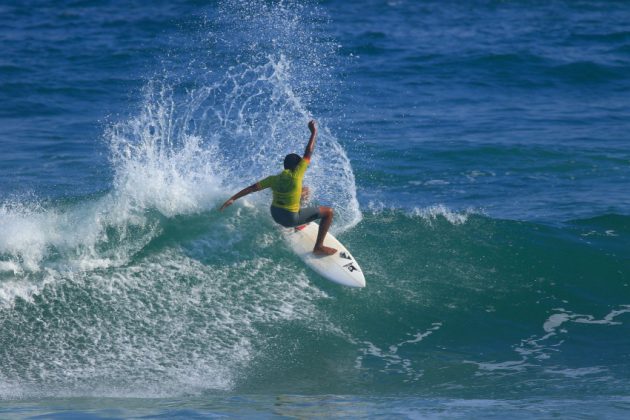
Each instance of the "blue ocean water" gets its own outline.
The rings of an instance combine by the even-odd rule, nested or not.
[[[285,417],[540,418],[563,417],[626,418],[630,410],[630,149],[626,143],[630,128],[630,4],[622,1],[362,1],[119,1],[111,0],[7,1],[0,5],[0,341],[0,415],[8,418],[251,417]],[[361,290],[340,288],[311,272],[289,251],[268,214],[269,193],[248,197],[221,214],[216,208],[235,191],[279,170],[284,154],[304,150],[310,117],[318,120],[321,132],[306,180],[318,202],[336,208],[334,232],[353,252],[364,271],[368,286]]]

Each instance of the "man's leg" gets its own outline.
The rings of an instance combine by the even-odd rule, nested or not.
[[[313,252],[318,255],[332,255],[338,251],[332,247],[327,247],[323,245],[324,239],[332,223],[334,213],[332,208],[324,206],[320,206],[319,210],[321,217],[317,239],[314,248]]]

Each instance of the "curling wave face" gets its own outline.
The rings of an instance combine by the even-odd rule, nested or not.
[[[236,35],[218,50],[207,34],[208,54],[220,54],[229,67],[208,69],[191,59],[186,69],[169,70],[147,82],[138,101],[140,111],[109,126],[105,132],[113,176],[110,189],[97,194],[54,201],[18,198],[0,205],[0,300],[3,368],[0,373],[0,396],[4,398],[39,395],[170,395],[234,387],[267,340],[261,328],[278,322],[313,318],[318,311],[313,302],[327,296],[313,286],[299,263],[274,249],[280,240],[267,214],[268,197],[253,198],[219,216],[216,204],[234,190],[278,171],[285,153],[303,150],[307,139],[308,103],[317,99],[328,47],[314,45],[296,10],[278,4],[236,21],[231,11],[238,9],[242,16],[253,4],[224,2],[215,24]],[[342,232],[361,220],[353,173],[344,149],[322,120],[315,158],[306,180],[320,201],[338,208],[335,232]],[[271,26],[285,29],[273,30],[274,48],[246,54],[252,46],[243,41],[261,27],[271,36]],[[311,52],[303,58],[307,41]]]
[[[247,15],[248,4],[225,2],[221,6],[216,24],[219,28],[241,34],[222,46],[223,59],[233,64],[223,69],[206,69],[191,58],[187,68],[174,75],[169,72],[148,82],[143,91],[137,115],[111,125],[104,134],[109,145],[113,175],[111,190],[94,197],[80,197],[65,203],[45,204],[32,200],[16,200],[4,203],[0,209],[0,268],[3,279],[0,290],[3,305],[11,305],[15,295],[26,299],[52,278],[48,270],[63,271],[87,270],[125,265],[152,240],[160,236],[163,219],[211,211],[225,194],[279,170],[284,154],[303,149],[307,138],[306,122],[311,118],[302,98],[312,101],[323,75],[317,68],[325,67],[328,47],[309,44],[311,52],[306,56],[300,53],[309,41],[308,26],[304,26],[296,11],[281,5],[265,7],[263,13]],[[321,202],[334,206],[339,214],[333,231],[340,232],[356,224],[361,218],[351,166],[344,150],[323,122],[320,131],[317,154],[306,180]],[[241,55],[254,47],[243,40],[253,32],[265,27],[267,36],[271,36],[270,27],[285,29],[273,31],[274,47],[269,51],[259,48],[245,60]],[[235,20],[232,12],[237,9],[247,18]],[[208,34],[209,49],[217,47]],[[254,201],[264,207],[265,197]]]
[[[475,213],[431,208],[405,212],[387,209],[366,213],[363,222],[340,237],[352,245],[369,282],[367,288],[359,291],[331,285],[306,269],[283,244],[271,221],[260,222],[266,208],[243,206],[227,216],[209,212],[162,219],[160,232],[124,265],[64,273],[46,270],[56,280],[28,300],[19,298],[2,310],[1,391],[3,397],[94,395],[152,397],[200,395],[210,392],[316,392],[386,394],[395,393],[467,399],[489,391],[497,398],[533,397],[541,393],[576,397],[588,389],[590,394],[606,396],[612,389],[627,390],[627,368],[617,361],[628,351],[627,333],[630,311],[621,270],[626,261],[617,252],[627,247],[628,218],[614,215],[553,226],[493,219]]]

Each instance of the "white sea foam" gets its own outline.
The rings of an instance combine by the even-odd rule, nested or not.
[[[460,212],[453,211],[447,207],[441,204],[440,204],[422,208],[415,208],[411,211],[411,215],[415,217],[419,217],[430,223],[440,218],[444,218],[450,223],[454,225],[458,225],[466,223],[471,214],[478,214],[480,213],[470,208]]]
[[[52,291],[39,296],[43,304],[28,309],[28,317],[15,313],[12,328],[17,328],[21,335],[33,336],[29,346],[29,363],[24,363],[21,357],[5,357],[0,375],[0,398],[12,398],[18,395],[141,397],[173,396],[200,392],[209,389],[228,390],[245,374],[267,338],[259,333],[260,326],[316,318],[318,310],[314,302],[327,296],[311,284],[298,266],[279,265],[273,260],[262,257],[220,265],[205,265],[177,250],[167,250],[142,261],[116,270],[114,275],[96,272],[79,274],[67,278],[62,298]],[[22,340],[5,343],[4,354],[19,354],[23,344]],[[11,384],[21,383],[19,393]]]
[[[412,218],[419,218],[430,224],[440,219],[443,219],[454,225],[460,225],[466,223],[471,215],[478,214],[483,214],[481,211],[470,208],[459,211],[453,210],[442,204],[436,204],[425,207],[415,207],[409,210],[402,210],[405,215]],[[380,201],[370,201],[367,206],[368,210],[375,214],[382,214],[386,212],[400,211],[401,209],[392,206]]]
[[[582,378],[580,377],[595,375],[600,376],[605,373],[610,372],[608,368],[597,366],[592,367],[578,368],[568,369],[570,368],[553,368],[545,369],[545,372],[551,374],[556,375],[560,375],[569,378]]]
[[[545,320],[542,326],[543,334],[539,336],[535,335],[522,340],[519,344],[514,346],[514,351],[520,356],[520,360],[497,362],[480,362],[466,361],[478,365],[482,371],[521,371],[531,366],[537,366],[541,360],[548,360],[553,358],[554,354],[559,353],[564,342],[563,336],[569,335],[569,329],[565,326],[570,323],[613,326],[623,324],[615,318],[630,312],[630,305],[623,305],[618,309],[613,310],[600,319],[592,315],[578,314],[562,308],[555,308],[553,313]],[[555,373],[567,376],[575,376],[598,373],[598,367],[575,370],[549,369],[548,373]],[[535,363],[531,362],[532,358],[538,361]]]
[[[359,341],[343,333],[340,334],[351,342],[360,346],[360,354],[355,360],[355,367],[358,369],[363,369],[365,364],[369,363],[369,359],[374,359],[383,364],[380,372],[396,372],[405,375],[404,382],[411,382],[418,381],[423,375],[423,369],[419,368],[414,360],[401,356],[398,352],[401,347],[419,343],[432,334],[436,332],[442,327],[442,323],[436,322],[424,331],[419,331],[414,334],[409,334],[413,337],[408,340],[404,340],[398,343],[390,345],[388,349],[381,348],[370,341]]]

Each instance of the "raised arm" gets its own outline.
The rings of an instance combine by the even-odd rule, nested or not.
[[[303,158],[306,159],[310,160],[312,154],[314,149],[316,136],[317,134],[317,129],[315,120],[311,120],[308,124],[308,127],[311,133],[311,135],[308,144],[307,144]]]
[[[240,191],[234,195],[229,199],[221,206],[220,211],[222,211],[227,207],[234,203],[234,201],[249,194],[260,190],[261,189],[258,183],[256,183]]]

